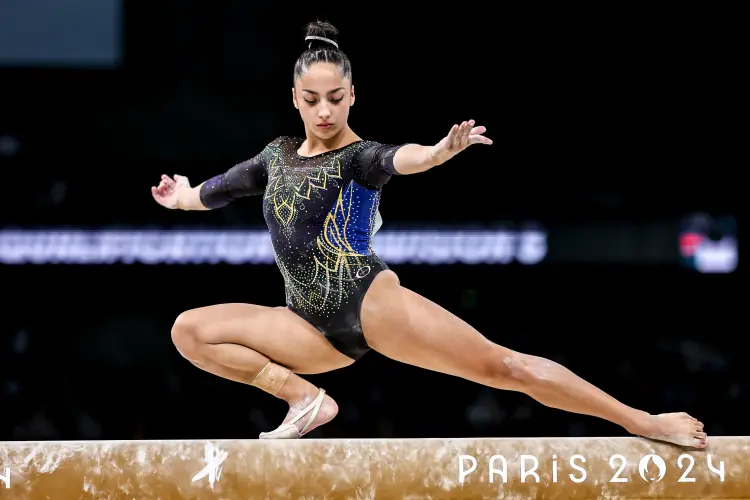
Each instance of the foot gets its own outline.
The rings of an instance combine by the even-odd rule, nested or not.
[[[324,397],[316,416],[312,422],[308,425],[308,423],[313,414],[313,410],[308,411],[307,414],[298,419],[294,424],[303,435],[324,424],[332,420],[338,414],[338,407],[335,401],[325,392]],[[290,422],[309,406],[313,403],[318,394],[307,395],[295,401],[290,401],[290,408],[282,424],[283,425]],[[306,425],[308,427],[303,432]]]
[[[260,439],[298,439],[318,427],[332,420],[338,414],[338,407],[333,399],[322,390],[318,393],[313,395],[305,394],[298,398],[289,401],[290,408],[282,424],[276,430],[266,433],[261,433]]]
[[[703,429],[703,424],[699,421],[686,413],[667,413],[656,415],[647,415],[645,423],[643,427],[643,432],[637,432],[641,436],[682,446],[697,448],[705,448],[707,445],[707,436]]]

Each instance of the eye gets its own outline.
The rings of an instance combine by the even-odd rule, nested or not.
[[[343,96],[339,97],[333,97],[329,100],[332,100],[330,101],[336,103],[340,102],[343,98]]]
[[[316,101],[314,100],[309,100],[305,98],[304,100],[309,104],[315,104]]]

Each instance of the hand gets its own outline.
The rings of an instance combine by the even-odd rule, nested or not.
[[[190,184],[188,178],[183,176],[175,175],[173,179],[166,175],[162,175],[160,184],[156,187],[151,187],[152,194],[157,203],[167,208],[172,209],[177,208],[178,200],[178,193],[180,189],[186,188],[190,188]]]
[[[459,125],[453,125],[448,135],[433,147],[431,151],[431,160],[436,165],[442,164],[470,146],[474,144],[484,144],[489,145],[494,144],[492,140],[482,135],[486,132],[486,128],[483,126],[474,127],[476,121],[470,120]]]

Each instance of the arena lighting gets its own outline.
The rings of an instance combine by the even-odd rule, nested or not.
[[[738,266],[739,255],[738,246],[737,221],[733,216],[726,216],[712,217],[709,213],[697,212],[686,215],[679,223],[678,243],[681,261],[682,265],[703,274],[725,274],[735,272]]]
[[[275,264],[269,233],[264,230],[125,230],[48,229],[36,230],[2,229],[0,233],[0,264],[75,264],[79,265],[128,264],[136,263],[149,265],[172,264]],[[516,230],[506,229],[478,230],[473,229],[381,230],[373,238],[373,248],[388,264],[413,264],[430,265],[453,264],[492,264],[503,265],[515,262],[525,265],[534,265],[543,261],[547,254],[547,234],[542,228]]]

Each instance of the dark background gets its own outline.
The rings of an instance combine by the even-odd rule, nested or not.
[[[211,3],[166,1],[116,3],[115,53],[92,61],[61,60],[5,63],[0,69],[0,168],[3,190],[0,200],[0,228],[263,229],[259,199],[248,199],[209,214],[167,211],[151,200],[149,188],[162,173],[187,175],[195,184],[253,155],[277,135],[303,135],[302,123],[291,104],[292,67],[302,48],[305,22],[325,17],[341,30],[340,46],[352,58],[357,99],[349,123],[360,136],[386,143],[436,143],[454,123],[473,118],[487,127],[494,146],[473,148],[427,174],[394,179],[383,197],[384,232],[410,228],[494,228],[536,223],[548,234],[548,255],[539,265],[392,265],[404,284],[461,316],[494,341],[515,349],[555,359],[627,403],[650,412],[687,411],[705,422],[708,435],[744,434],[742,404],[748,396],[743,330],[747,330],[736,290],[741,269],[729,274],[705,274],[681,265],[678,250],[678,221],[694,212],[738,218],[738,164],[729,151],[735,137],[725,116],[736,106],[727,87],[731,70],[721,59],[730,35],[710,12],[604,11],[506,7],[500,4],[335,4],[229,1]],[[285,404],[257,390],[203,373],[180,357],[170,342],[173,318],[186,309],[225,301],[283,305],[283,285],[276,267],[265,265],[23,265],[0,266],[3,301],[0,336],[0,440],[31,439],[243,438],[277,427],[286,412]],[[336,420],[311,434],[315,437],[570,436],[622,435],[623,430],[605,422],[546,408],[522,395],[497,391],[399,364],[372,352],[352,368],[307,378],[333,394],[342,410]],[[30,20],[20,21],[43,47],[61,42]],[[73,1],[66,12],[80,14],[79,23],[107,23]],[[24,43],[0,34],[0,54]],[[72,38],[80,29],[63,24]]]

